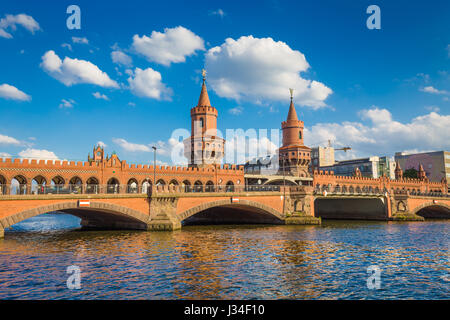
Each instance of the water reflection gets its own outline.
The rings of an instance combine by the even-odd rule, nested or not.
[[[34,218],[50,219],[52,227],[42,232],[32,231],[38,221],[33,221],[28,226],[19,224],[12,230],[7,230],[5,239],[0,241],[0,299],[281,299],[449,299],[449,254],[448,222],[405,223],[326,221],[323,226],[191,226],[172,233],[156,233],[132,231],[98,232],[77,230],[78,224],[68,215],[47,215]],[[73,291],[66,288],[66,268],[70,265],[80,266],[82,273],[82,289]],[[370,290],[366,288],[367,268],[371,265],[377,265],[382,269],[380,290]],[[55,217],[63,227],[57,228]]]

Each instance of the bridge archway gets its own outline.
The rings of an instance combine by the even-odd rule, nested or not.
[[[86,208],[80,208],[75,200],[70,202],[62,202],[39,207],[18,212],[5,218],[0,219],[0,223],[5,229],[15,224],[38,215],[56,211],[62,212],[73,215],[81,219],[81,225],[86,228],[91,229],[127,229],[146,230],[149,219],[148,215],[132,209],[118,205],[104,202],[90,202],[90,207]]]
[[[386,207],[381,197],[359,197],[356,196],[352,197],[335,198],[331,197],[317,197],[314,202],[314,215],[317,217],[321,217],[325,219],[348,219],[359,220],[357,219],[366,220],[387,220],[387,214]]]
[[[291,177],[285,177],[285,179],[280,178],[274,179],[270,179],[263,183],[265,185],[284,185],[284,184],[288,186],[298,186],[298,183]]]
[[[425,218],[446,218],[446,219],[450,218],[450,206],[446,204],[437,202],[438,203],[430,202],[426,202],[413,210],[412,213],[421,216]]]
[[[228,199],[224,200],[219,200],[201,204],[201,205],[191,208],[183,212],[178,215],[183,225],[208,224],[284,224],[284,217],[282,213],[268,206],[258,202],[247,200],[240,200],[239,203],[233,203]]]

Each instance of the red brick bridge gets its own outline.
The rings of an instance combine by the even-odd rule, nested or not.
[[[446,181],[432,183],[425,177],[418,179],[391,179],[384,177],[376,179],[336,176],[332,173],[314,172],[312,184],[295,186],[289,185],[246,185],[242,167],[231,166],[202,168],[137,166],[127,164],[115,155],[101,160],[90,158],[88,162],[47,161],[8,159],[0,161],[0,237],[4,234],[4,229],[31,217],[49,212],[59,211],[71,214],[81,218],[81,224],[86,228],[155,230],[175,230],[184,225],[196,223],[268,223],[273,224],[296,223],[314,223],[314,218],[400,220],[419,219],[423,217],[450,218],[450,198]],[[100,148],[93,152],[103,152]]]
[[[4,229],[34,216],[55,211],[65,212],[81,218],[81,225],[86,228],[105,229],[170,230],[180,229],[182,225],[205,223],[256,223],[279,224],[289,223],[296,215],[305,218],[322,217],[326,218],[367,219],[390,220],[415,217],[450,217],[450,197],[445,194],[432,193],[424,194],[414,194],[407,192],[378,193],[374,192],[335,192],[319,191],[307,186],[289,186],[237,187],[231,191],[224,186],[216,186],[206,191],[193,192],[180,186],[153,186],[148,194],[137,193],[89,194],[53,194],[7,195],[0,196],[0,236],[4,233]]]

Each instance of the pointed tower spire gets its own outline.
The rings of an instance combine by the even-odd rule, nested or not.
[[[394,170],[395,175],[395,179],[397,180],[401,180],[403,177],[403,172],[400,165],[399,161],[397,159],[396,163],[395,172]]]
[[[418,178],[422,180],[426,178],[426,173],[421,163],[419,164],[418,177]]]
[[[291,95],[290,100],[291,98],[290,105],[287,120],[293,120],[298,121],[298,119],[297,115],[293,101],[293,93],[294,89],[290,88],[289,90]]]
[[[211,106],[205,83],[206,77],[206,70],[202,68],[202,72],[203,80],[201,92],[197,106]]]

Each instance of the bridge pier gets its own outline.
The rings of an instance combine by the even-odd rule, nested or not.
[[[150,210],[151,214],[150,221],[147,225],[147,231],[172,231],[176,230],[181,229],[181,224],[180,220],[176,216],[177,203],[178,199],[175,197],[155,197],[157,196],[151,198],[150,206]]]
[[[395,195],[391,198],[389,202],[391,211],[391,215],[389,216],[389,220],[396,221],[422,221],[426,220],[422,217],[413,213],[411,213],[411,209],[408,201],[409,195],[407,194],[398,194],[400,195]]]

